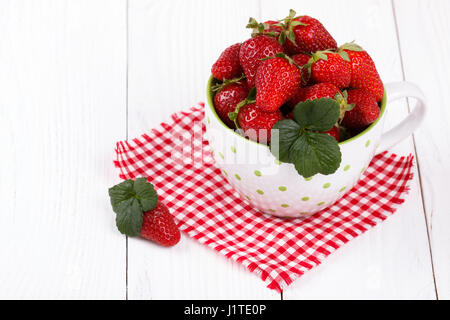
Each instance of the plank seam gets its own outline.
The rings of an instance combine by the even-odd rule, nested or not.
[[[126,20],[126,75],[126,104],[125,102],[126,108],[126,140],[128,140],[128,108],[129,98],[128,96],[129,92],[128,88],[129,82],[129,0],[126,0],[125,2],[126,10],[125,8]],[[126,287],[125,294],[125,299],[128,300],[128,260],[129,262],[128,255],[128,236],[126,236],[126,254],[125,287]]]
[[[432,249],[430,238],[430,234],[425,202],[424,197],[422,179],[419,158],[417,151],[416,144],[415,136],[413,132],[412,136],[414,152],[415,157],[417,166],[417,170],[419,182],[421,198],[425,223],[427,237],[431,263],[432,273],[435,292],[436,300],[439,300],[439,297],[437,287],[433,258]],[[402,80],[406,82],[406,76],[404,68],[399,30],[395,7],[394,0],[391,0],[391,4],[394,21],[397,41],[400,60],[401,69],[402,73]],[[406,99],[408,112],[411,112],[410,104],[408,98]]]

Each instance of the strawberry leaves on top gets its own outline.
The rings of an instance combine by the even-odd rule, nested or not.
[[[329,98],[323,98],[321,99],[304,101],[297,104],[293,112],[294,120],[288,119],[279,121],[274,125],[273,129],[277,129],[271,137],[278,135],[278,139],[272,138],[270,147],[271,152],[279,161],[293,164],[299,174],[306,178],[319,173],[326,175],[334,173],[339,167],[341,160],[341,154],[339,146],[336,140],[328,134],[322,133],[332,129],[338,120],[340,113],[340,107],[338,102]]]
[[[296,17],[296,13],[294,10],[290,9],[289,14],[286,18],[282,19],[282,23],[281,25],[283,29],[280,33],[279,39],[278,39],[280,44],[284,45],[287,39],[288,40],[293,43],[291,44],[297,45],[296,41],[296,37],[294,31],[294,27],[301,25],[306,25],[306,24],[296,20],[294,20]]]
[[[247,23],[246,28],[252,29],[252,31],[251,36],[254,37],[260,35],[266,35],[272,37],[278,37],[282,25],[276,21],[272,21],[272,23],[268,23],[266,22],[262,23],[258,23],[257,20],[251,17],[249,20],[248,25]]]
[[[122,182],[112,187],[108,190],[113,211],[116,213],[116,224],[120,232],[129,236],[136,236],[140,235],[143,221],[143,212],[154,209],[158,202],[158,196],[152,184],[147,182],[147,178],[138,178],[134,181],[130,179]]]

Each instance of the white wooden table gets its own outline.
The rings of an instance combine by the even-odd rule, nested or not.
[[[223,0],[0,0],[0,131],[2,144],[0,162],[0,298],[115,299],[274,299],[349,298],[450,299],[450,211],[448,204],[450,193],[450,106],[450,41],[450,0],[307,1]],[[281,295],[268,289],[258,277],[184,235],[180,244],[171,249],[162,248],[143,240],[127,238],[117,232],[106,189],[120,181],[112,163],[115,142],[141,134],[167,118],[169,114],[204,100],[205,86],[211,65],[226,46],[246,39],[249,33],[245,26],[250,16],[260,19],[284,18],[290,9],[319,18],[340,44],[354,39],[370,52],[385,82],[405,80],[416,82],[428,96],[429,112],[426,121],[414,136],[395,147],[394,151],[401,154],[415,153],[417,161],[415,176],[408,199],[394,216],[337,251],[321,265],[298,280]],[[389,121],[393,125],[408,112],[409,103],[405,100],[389,105]]]

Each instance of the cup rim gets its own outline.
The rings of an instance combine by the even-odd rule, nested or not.
[[[263,146],[268,147],[268,146],[246,138],[239,134],[235,131],[227,126],[220,118],[217,113],[214,107],[213,97],[212,90],[212,84],[215,79],[211,74],[207,83],[207,103],[211,111],[215,117],[224,128],[245,140],[252,143]],[[380,120],[384,115],[386,107],[386,103],[387,99],[385,87],[384,89],[383,98],[382,98],[379,117],[371,124],[367,128],[351,138],[344,141],[338,143],[340,146],[354,141],[358,139],[367,133],[378,124]]]

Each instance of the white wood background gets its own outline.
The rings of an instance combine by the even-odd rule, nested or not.
[[[449,92],[450,57],[450,0],[369,0],[320,0],[251,1],[193,0],[0,0],[0,134],[3,145],[0,160],[0,298],[63,299],[329,299],[450,299],[450,210],[447,205],[450,176]],[[116,231],[106,189],[120,181],[112,163],[115,141],[139,135],[167,118],[169,114],[204,100],[205,86],[211,65],[226,46],[246,39],[250,33],[244,28],[250,16],[260,19],[283,18],[290,8],[320,19],[340,44],[354,39],[371,53],[384,82],[406,80],[416,82],[427,95],[429,112],[424,124],[415,134],[393,150],[400,154],[414,153],[418,162],[411,192],[405,203],[393,217],[334,253],[320,266],[306,274],[280,295],[268,289],[258,277],[209,249],[184,236],[179,245],[168,250],[143,240],[126,238]],[[404,117],[412,105],[406,100],[389,105],[389,124],[394,124]]]

